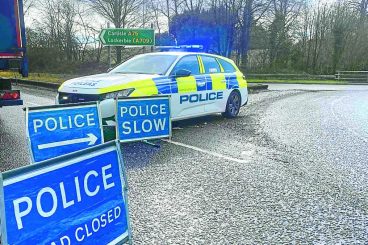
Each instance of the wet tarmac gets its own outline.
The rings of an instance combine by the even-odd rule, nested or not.
[[[141,143],[122,145],[129,185],[129,205],[134,244],[308,244],[312,243],[337,244],[368,243],[368,156],[368,87],[337,89],[333,86],[306,90],[303,86],[294,85],[287,87],[276,87],[250,95],[249,104],[241,110],[239,117],[231,120],[215,115],[174,123],[172,141],[159,141],[160,148]],[[21,107],[0,108],[0,162],[2,171],[29,164],[29,156],[26,143],[24,113]],[[45,105],[54,103],[55,92],[49,90],[21,87],[26,106]]]

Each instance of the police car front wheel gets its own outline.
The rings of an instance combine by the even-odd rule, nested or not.
[[[239,92],[235,90],[236,91],[232,91],[229,96],[228,99],[225,112],[221,114],[225,117],[228,118],[235,118],[238,114],[240,110],[241,104],[241,96]]]

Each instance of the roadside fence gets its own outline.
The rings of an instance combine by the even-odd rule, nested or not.
[[[356,83],[368,83],[368,71],[337,71],[337,72],[335,75],[335,79],[338,80],[342,80],[347,82]]]

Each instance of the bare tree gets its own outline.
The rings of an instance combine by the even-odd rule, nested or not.
[[[100,44],[98,41],[98,37],[100,30],[94,24],[93,19],[94,17],[90,10],[86,6],[82,6],[78,12],[78,17],[76,23],[79,35],[76,38],[79,48],[79,57],[82,63],[86,60],[86,56],[89,49],[92,49],[93,51],[97,50],[97,56],[93,55],[94,58],[95,56],[98,63],[100,60],[100,56],[101,52],[99,48],[100,47],[96,47],[96,43]]]
[[[239,47],[238,55],[241,55],[241,60],[240,64],[245,68],[247,63],[248,52],[251,40],[251,28],[257,24],[264,16],[269,9],[272,2],[265,0],[243,0],[241,3],[242,7],[240,16],[239,17],[239,30],[240,34],[239,39],[240,44]]]
[[[38,1],[36,0],[23,0],[23,11],[24,15],[28,15],[28,14],[30,10],[31,9],[37,6]]]
[[[110,21],[114,24],[115,28],[125,28],[132,25],[134,26],[137,21],[137,15],[139,11],[142,1],[138,0],[90,0],[89,2],[93,9],[98,13],[109,21]],[[121,63],[121,53],[122,47],[116,46],[117,63]],[[140,20],[139,23],[143,23]]]
[[[271,23],[269,27],[270,37],[269,35],[270,45],[269,50],[270,58],[270,62],[271,66],[286,66],[288,61],[288,57],[290,54],[290,49],[292,40],[291,37],[291,29],[297,18],[301,12],[301,10],[304,5],[304,0],[272,0],[271,9],[272,18]]]
[[[155,0],[157,1],[152,1],[152,4],[156,6],[155,8],[164,16],[167,18],[167,22],[166,27],[167,25],[168,29],[171,22],[172,17],[180,14],[182,11],[184,5],[184,1],[186,0]]]
[[[199,12],[203,9],[204,5],[204,0],[183,0],[183,3],[185,7],[185,10],[193,12],[195,11]]]

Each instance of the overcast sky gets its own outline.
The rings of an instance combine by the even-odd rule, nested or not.
[[[38,7],[34,7],[30,9],[29,10],[25,16],[25,23],[26,27],[34,27],[37,22],[42,23],[42,16],[41,12],[36,8]],[[107,22],[108,21],[96,14],[92,15],[94,16],[88,15],[91,20],[91,22],[96,29],[98,29],[102,26],[106,26]],[[327,3],[328,4],[332,4],[340,0],[307,0],[310,4],[312,6],[317,6],[319,2],[319,4]],[[163,24],[160,26],[162,32],[167,30],[167,18],[163,16],[161,21],[159,21]]]

